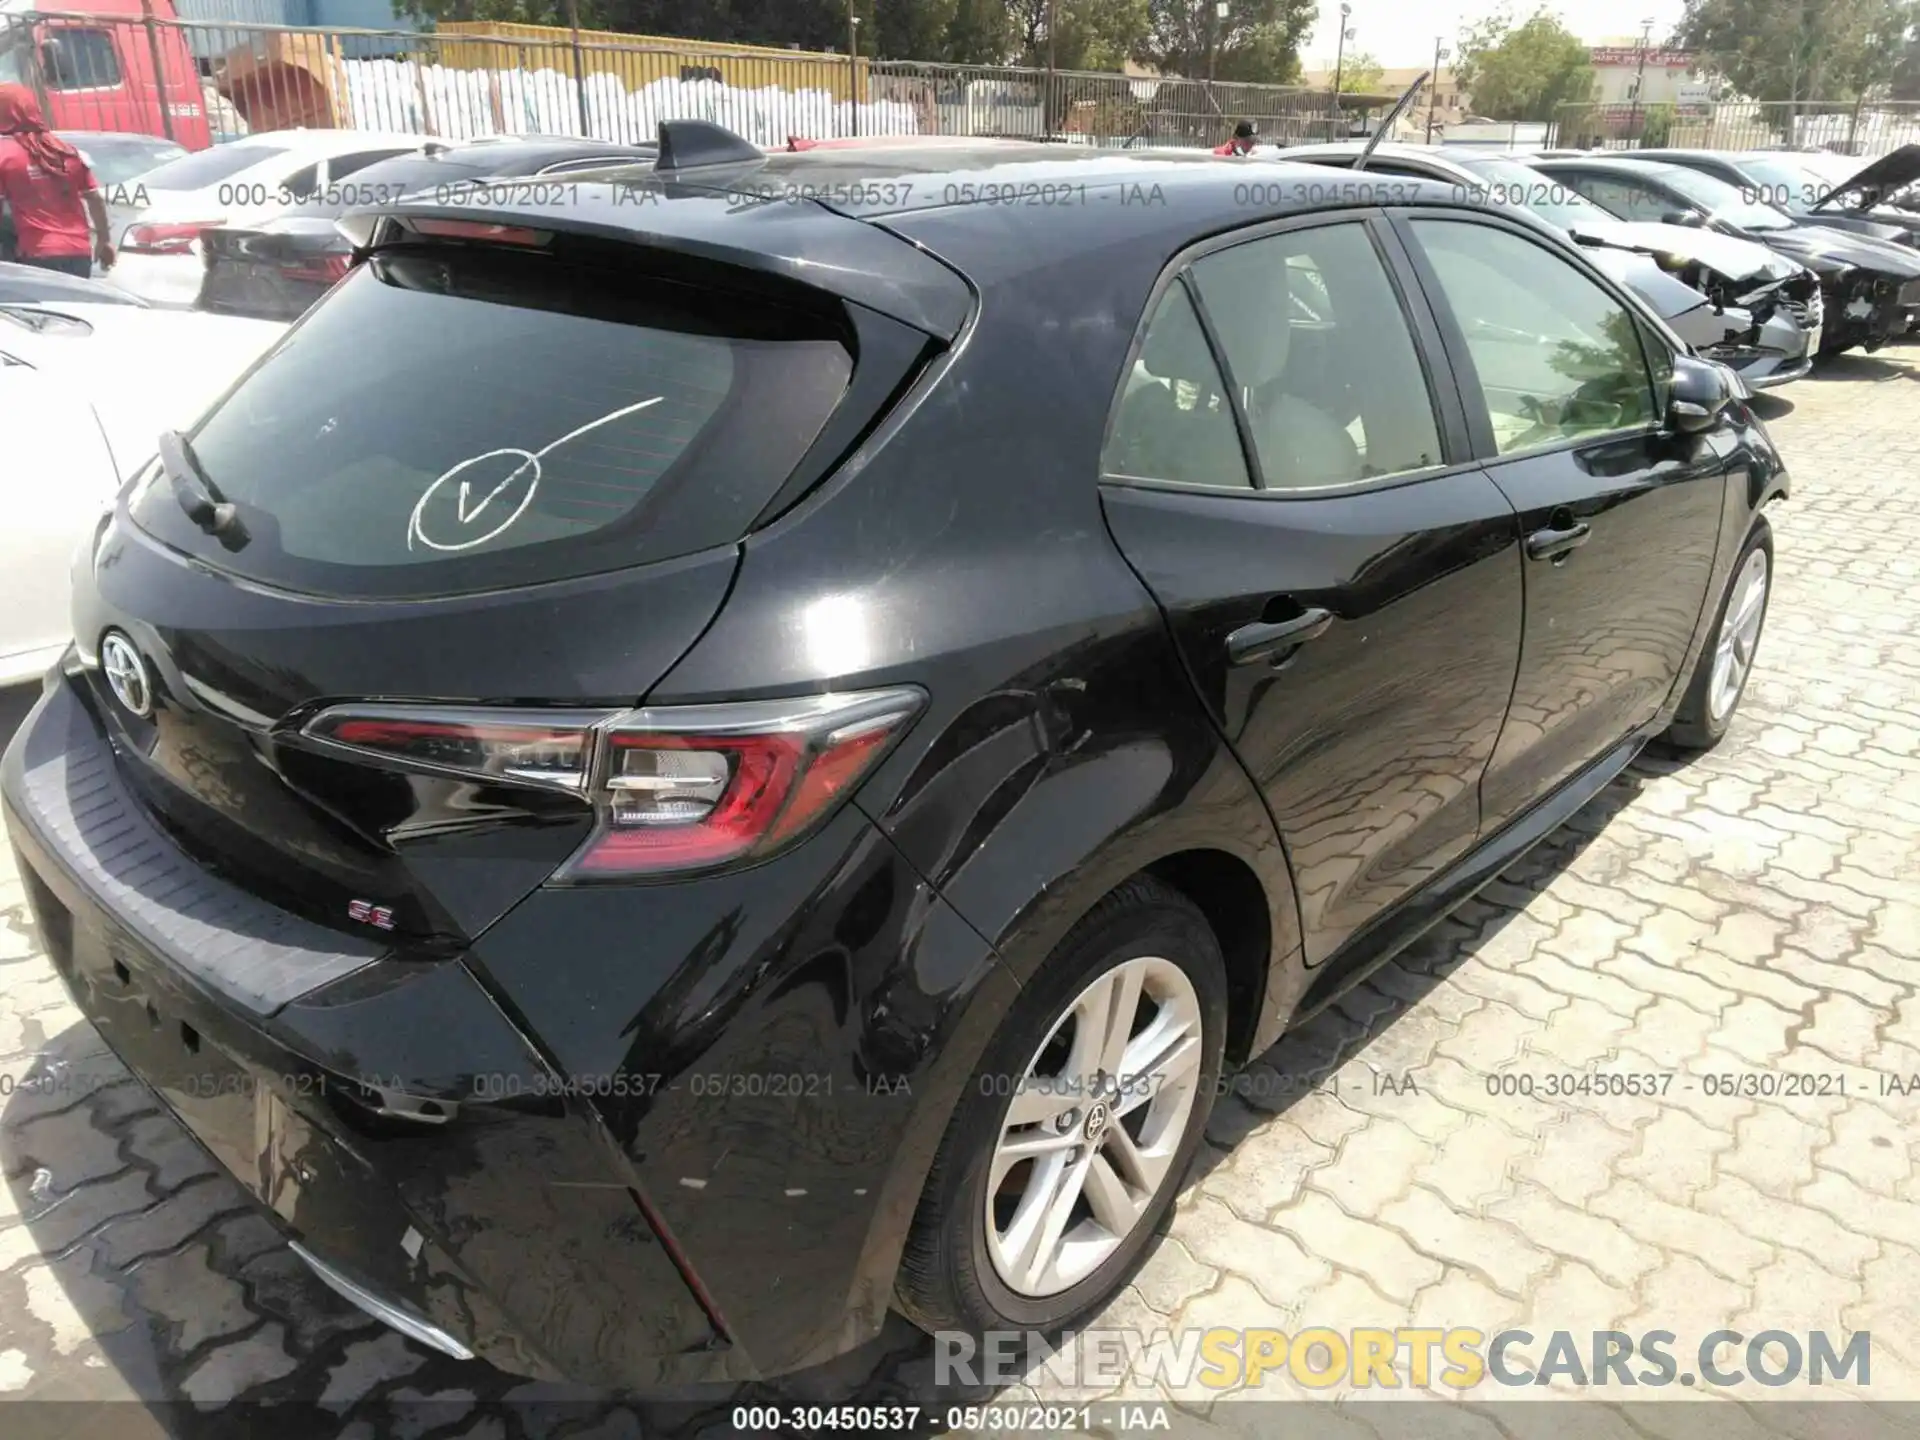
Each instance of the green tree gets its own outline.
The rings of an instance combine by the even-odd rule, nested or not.
[[[1689,0],[1675,37],[1678,44],[1698,52],[1742,94],[1754,100],[1778,102],[1848,101],[1900,82],[1904,62],[1915,80],[1920,82],[1920,65],[1911,63],[1916,7],[1912,0]]]
[[[1376,58],[1368,52],[1354,52],[1343,56],[1339,69],[1340,86],[1343,92],[1364,93],[1377,92],[1383,83],[1384,69]]]
[[[1195,79],[1211,78],[1228,81],[1283,83],[1296,80],[1299,74],[1298,51],[1317,14],[1316,0],[1230,0],[1229,15],[1220,20],[1213,0],[1148,0],[1149,24],[1134,54],[1163,72]]]
[[[1013,25],[1012,12],[1005,0],[956,0],[938,58],[964,64],[1006,64],[1013,55]]]
[[[1586,46],[1544,7],[1517,25],[1510,9],[1487,15],[1461,33],[1453,68],[1461,88],[1468,93],[1473,111],[1492,119],[1514,121],[1554,120],[1561,106],[1589,101],[1594,86]]]
[[[1138,46],[1148,24],[1148,0],[1011,0],[1016,64],[1044,67],[1051,57],[1054,67],[1064,70],[1119,70]],[[1058,28],[1050,48],[1047,30],[1050,15]]]

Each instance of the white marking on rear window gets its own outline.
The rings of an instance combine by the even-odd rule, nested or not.
[[[502,534],[524,514],[536,494],[542,474],[541,458],[560,446],[592,430],[661,402],[666,396],[656,396],[604,415],[572,430],[534,452],[515,447],[497,448],[459,461],[427,485],[410,516],[407,535],[408,550],[413,550],[415,541],[436,551],[457,552],[480,546]],[[427,534],[423,516],[432,498],[450,479],[486,461],[505,456],[523,456],[519,464],[474,502],[473,481],[461,479],[455,510],[456,524],[470,526],[501,494],[526,474],[525,494],[505,519],[488,531],[460,541],[438,541]]]

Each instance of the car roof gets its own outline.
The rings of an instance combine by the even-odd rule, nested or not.
[[[120,142],[145,144],[160,148],[186,148],[177,141],[141,132],[74,129],[61,129],[54,132],[60,137],[76,143]]]
[[[520,186],[477,207],[471,199],[418,192],[351,213],[341,222],[356,244],[384,244],[381,217],[475,221],[677,251],[828,291],[945,338],[958,333],[978,294],[1007,287],[1041,286],[1035,305],[1072,308],[1066,292],[1109,283],[1082,272],[1140,275],[1143,289],[1172,256],[1206,237],[1294,214],[1354,212],[1356,204],[1327,194],[1326,169],[1281,161],[1248,161],[1195,152],[1153,154],[1034,143],[990,146],[896,146],[806,151],[664,173],[637,164],[570,173],[560,195]],[[1484,214],[1442,179],[1396,179],[1394,202]],[[1565,241],[1545,223],[1503,211],[1503,218]]]
[[[1686,171],[1689,167],[1650,158],[1617,158],[1611,155],[1592,154],[1573,157],[1536,159],[1525,162],[1543,171],[1562,166],[1576,166],[1600,173],[1609,173],[1623,176],[1663,178],[1677,172]],[[1642,152],[1633,152],[1637,156]]]
[[[837,148],[816,147],[795,153],[773,152],[759,161],[666,174],[638,167],[583,172],[574,179],[599,178],[642,188],[700,187],[744,198],[820,198],[842,214],[870,218],[978,203],[998,203],[1011,210],[1082,203],[1121,205],[1115,194],[1136,187],[1159,187],[1159,204],[1180,204],[1185,197],[1224,196],[1246,184],[1248,163],[1258,164],[1263,177],[1285,162],[1215,156],[1206,150],[1128,150],[1000,140],[955,144],[949,138],[936,143]],[[1276,201],[1275,210],[1311,209],[1311,201],[1293,204]],[[1322,172],[1295,163],[1303,179],[1324,177]]]
[[[606,157],[609,164],[651,162],[655,147],[591,141],[575,137],[498,137],[493,139],[431,148],[423,152],[400,155],[368,165],[353,176],[354,183],[363,186],[412,183],[431,184],[438,179],[529,173],[555,162]]]
[[[360,149],[390,146],[419,148],[435,143],[431,137],[409,133],[327,128],[321,129],[293,128],[253,132],[222,143],[227,147],[250,149],[266,148],[316,154],[347,153]]]

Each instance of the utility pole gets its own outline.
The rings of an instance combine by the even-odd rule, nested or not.
[[[1441,62],[1450,56],[1450,51],[1442,46],[1443,37],[1436,36],[1432,77],[1428,94],[1428,113],[1425,139],[1428,145],[1432,145],[1435,115],[1439,94]]]
[[[1047,68],[1046,91],[1043,100],[1043,122],[1047,139],[1051,139],[1054,132],[1056,69],[1057,0],[1048,0],[1046,19],[1047,35]]]
[[[1351,5],[1343,1],[1339,8],[1340,27],[1337,39],[1336,67],[1331,96],[1331,110],[1329,118],[1330,137],[1331,139],[1339,118],[1339,99],[1341,91],[1344,50],[1344,42],[1353,32],[1348,26],[1347,21],[1351,14]]]
[[[849,0],[848,36],[849,40],[849,70],[851,133],[856,137],[860,135],[859,98],[859,60],[857,38],[857,28],[861,20],[853,11],[854,0]]]
[[[1633,90],[1633,100],[1628,130],[1629,136],[1639,139],[1639,129],[1638,125],[1647,52],[1651,31],[1655,21],[1651,18],[1643,19],[1636,74]]]

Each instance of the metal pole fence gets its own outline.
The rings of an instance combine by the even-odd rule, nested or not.
[[[701,118],[729,127],[759,145],[780,146],[791,137],[924,134],[1014,138],[1100,146],[1213,147],[1237,119],[1254,121],[1263,144],[1302,143],[1331,133],[1324,92],[1300,87],[1024,67],[934,64],[610,34],[579,29],[486,23],[442,25],[433,32],[286,25],[40,11],[0,15],[0,69],[20,74],[41,95],[54,127],[172,135],[191,150],[256,131],[295,127],[355,129],[462,140],[501,134],[581,134],[622,144],[653,139],[662,118]]]

